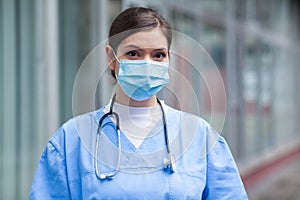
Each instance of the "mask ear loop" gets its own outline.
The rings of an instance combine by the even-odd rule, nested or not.
[[[120,63],[120,61],[114,51],[113,47],[109,45],[111,48],[113,55],[115,58],[110,64],[114,62],[116,60],[118,60],[116,61]],[[111,70],[112,74],[115,79],[117,79],[117,74],[116,76],[115,70]]]
[[[168,51],[169,63],[171,59],[171,55],[173,52],[170,48]]]
[[[120,63],[120,61],[114,51],[112,47],[112,51],[114,56],[116,60]]]

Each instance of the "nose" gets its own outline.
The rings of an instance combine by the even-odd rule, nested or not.
[[[146,54],[145,54],[143,59],[148,60],[154,60],[150,57],[152,56],[148,53]]]

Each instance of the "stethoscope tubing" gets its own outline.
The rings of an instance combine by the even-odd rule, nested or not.
[[[109,112],[103,115],[100,119],[98,124],[96,140],[96,145],[95,149],[94,158],[95,172],[97,177],[102,180],[109,178],[113,178],[119,171],[120,170],[121,156],[121,136],[119,122],[119,115],[115,112],[113,110],[113,105],[115,101],[116,95],[117,94],[115,94],[112,99]],[[118,138],[118,162],[116,167],[114,171],[110,173],[99,173],[98,166],[98,160],[97,162],[98,155],[98,151],[99,141],[101,134],[101,129],[104,118],[111,116],[115,117],[116,121],[116,130]],[[165,142],[167,150],[168,156],[169,154],[169,159],[165,159],[164,162],[166,168],[170,168],[171,172],[174,172],[176,167],[175,166],[175,158],[173,154],[171,154],[168,135],[167,128],[166,116],[162,105],[159,99],[157,97],[157,101],[160,107],[162,112],[163,126],[164,130]]]

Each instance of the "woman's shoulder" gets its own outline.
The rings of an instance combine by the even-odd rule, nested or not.
[[[172,124],[172,127],[177,127],[177,130],[181,130],[181,134],[185,134],[190,137],[191,133],[193,133],[194,137],[198,138],[200,142],[206,141],[207,140],[211,140],[218,141],[221,139],[219,133],[214,129],[212,125],[203,118],[202,117],[195,114],[183,111],[167,106],[167,115],[168,119],[167,119],[169,124]]]
[[[64,122],[52,136],[49,141],[50,142],[55,141],[56,143],[60,143],[60,145],[63,145],[67,140],[69,143],[72,141],[80,139],[82,137],[88,137],[88,133],[89,135],[92,130],[94,130],[98,123],[97,122],[100,118],[103,113],[103,108],[98,109],[98,110],[81,114],[71,118]]]
[[[169,116],[169,118],[175,119],[179,120],[184,121],[187,123],[196,123],[202,127],[211,127],[211,125],[203,118],[202,117],[192,113],[179,110],[168,105],[164,104],[164,108]]]
[[[80,114],[71,118],[62,124],[61,128],[65,129],[63,130],[74,131],[74,128],[77,129],[82,126],[88,126],[97,122],[103,114],[103,108],[105,107],[103,107],[97,110]]]

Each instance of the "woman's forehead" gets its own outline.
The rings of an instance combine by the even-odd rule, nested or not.
[[[129,36],[124,40],[121,42],[118,48],[118,52],[120,49],[121,51],[126,49],[127,48],[131,48],[135,47],[141,49],[168,49],[168,42],[166,36],[165,36],[160,28],[156,28],[146,31],[141,31],[133,34]]]

